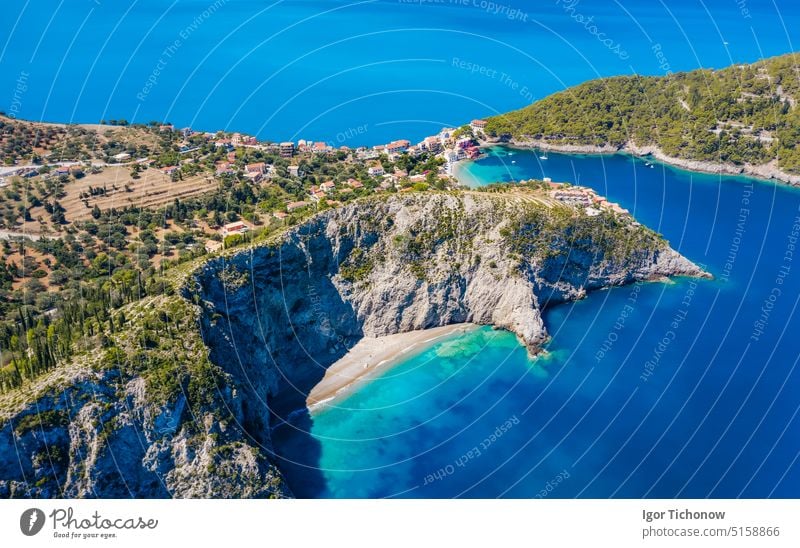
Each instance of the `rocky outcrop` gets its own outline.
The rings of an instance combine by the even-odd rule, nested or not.
[[[322,378],[326,368],[344,355],[359,339],[464,322],[492,325],[512,331],[534,353],[548,337],[541,313],[546,306],[580,298],[593,289],[674,275],[704,276],[700,269],[674,251],[658,236],[626,216],[588,216],[581,210],[546,204],[527,191],[499,193],[432,193],[376,197],[319,214],[272,242],[211,259],[191,275],[181,295],[153,298],[126,312],[130,326],[114,335],[114,344],[61,383],[19,407],[0,427],[0,497],[242,497],[291,496],[279,470],[283,464],[271,441],[277,428],[303,425],[306,393]]]
[[[269,429],[293,421],[292,414],[302,413],[307,392],[321,379],[326,368],[344,355],[362,336],[374,337],[464,322],[491,325],[514,332],[533,353],[548,337],[542,318],[543,307],[583,297],[589,290],[675,275],[704,276],[703,271],[671,249],[661,238],[628,217],[590,217],[578,210],[550,211],[523,192],[506,194],[466,193],[400,196],[357,203],[323,213],[290,232],[279,245],[258,247],[207,263],[197,277],[196,291],[203,306],[202,330],[213,360],[233,376],[235,385],[246,393],[246,428],[264,446],[270,447]],[[616,247],[622,241],[635,242],[633,250]]]

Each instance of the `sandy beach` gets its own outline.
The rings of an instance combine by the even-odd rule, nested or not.
[[[347,395],[356,384],[372,377],[413,354],[424,350],[447,335],[467,332],[478,328],[475,324],[463,323],[429,329],[409,332],[375,338],[363,338],[341,359],[329,367],[324,377],[310,392],[307,398],[307,406],[312,413]]]

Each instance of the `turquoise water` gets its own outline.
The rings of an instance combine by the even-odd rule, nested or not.
[[[800,19],[794,0],[749,0],[740,8],[734,0],[685,0],[665,2],[609,2],[598,0],[530,2],[510,0],[495,3],[522,11],[489,14],[476,2],[429,2],[313,0],[141,0],[119,1],[6,0],[0,20],[0,109],[31,120],[91,122],[121,118],[138,122],[163,120],[207,130],[225,129],[255,133],[267,139],[321,139],[338,145],[378,144],[403,137],[414,139],[438,132],[441,127],[521,107],[548,94],[592,78],[629,73],[654,74],[705,67],[720,67],[791,51],[800,40]]]
[[[482,181],[549,176],[591,186],[632,211],[643,222],[664,234],[673,246],[717,276],[714,281],[680,279],[671,284],[651,283],[597,292],[580,302],[549,309],[544,320],[553,337],[546,357],[531,361],[512,335],[487,328],[443,343],[401,364],[301,429],[281,427],[274,434],[293,488],[302,496],[363,497],[794,497],[800,495],[800,423],[800,375],[796,369],[800,353],[798,306],[800,299],[800,265],[794,264],[794,243],[800,229],[800,191],[744,178],[694,174],[621,156],[573,156],[550,153],[544,162],[535,153],[496,148],[490,156],[464,169]],[[499,437],[491,435],[511,420]]]

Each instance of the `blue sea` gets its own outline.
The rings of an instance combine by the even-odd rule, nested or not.
[[[545,356],[531,360],[512,334],[486,328],[442,341],[389,370],[307,424],[283,426],[272,432],[278,456],[296,495],[310,497],[790,497],[800,495],[800,386],[797,306],[800,299],[800,266],[795,255],[800,191],[744,178],[698,175],[625,157],[547,155],[499,148],[461,172],[474,185],[544,176],[590,186],[622,205],[717,278],[643,284],[594,293],[581,302],[548,309],[545,320],[552,337]],[[493,11],[479,1],[146,0],[8,0],[0,18],[0,110],[18,118],[63,122],[96,122],[104,119],[161,120],[198,129],[242,131],[275,140],[306,138],[348,146],[377,144],[400,138],[417,139],[450,125],[524,106],[551,93],[592,78],[633,73],[656,75],[702,67],[721,67],[790,51],[800,42],[800,12],[794,0],[629,2],[501,0]]]
[[[399,138],[419,139],[448,126],[522,107],[547,95],[592,78],[634,73],[657,75],[703,67],[720,67],[792,51],[800,41],[800,13],[794,0],[678,0],[667,2],[609,2],[602,0],[494,1],[492,10],[484,0],[127,0],[4,0],[0,28],[0,109],[20,118],[61,122],[94,122],[116,118],[141,123],[158,120],[198,129],[244,131],[272,140],[314,139],[338,145],[380,144]]]

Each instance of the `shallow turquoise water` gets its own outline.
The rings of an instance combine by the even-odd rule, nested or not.
[[[487,328],[443,343],[403,363],[304,426],[311,435],[283,426],[274,434],[293,488],[302,496],[365,497],[792,497],[800,495],[800,423],[799,338],[800,269],[790,257],[800,215],[800,191],[747,179],[694,174],[621,156],[573,156],[550,153],[544,162],[535,153],[500,149],[467,169],[483,181],[548,176],[592,186],[634,212],[641,221],[663,233],[677,249],[712,272],[716,281],[679,279],[670,284],[650,283],[597,292],[580,302],[551,308],[544,318],[552,336],[547,357],[531,361],[513,335]],[[489,444],[484,441],[510,420],[513,424]],[[762,323],[763,308],[770,312]]]

